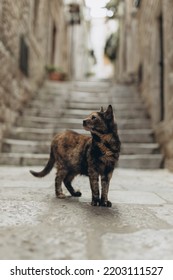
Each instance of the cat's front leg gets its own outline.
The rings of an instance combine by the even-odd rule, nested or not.
[[[89,175],[90,185],[92,194],[92,198],[91,205],[94,206],[100,205],[99,187],[99,175],[95,172],[91,172]]]
[[[101,197],[100,206],[109,207],[113,206],[112,205],[112,204],[108,199],[108,195],[110,180],[112,176],[112,173],[110,173],[106,175],[102,175],[101,178]]]

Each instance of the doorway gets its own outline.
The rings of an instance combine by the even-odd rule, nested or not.
[[[164,119],[164,49],[163,26],[163,19],[162,15],[160,15],[159,20],[159,35],[160,59],[159,63],[160,67],[160,121],[163,121]]]
[[[152,122],[154,126],[164,120],[164,88],[164,51],[163,20],[162,15],[161,15],[156,19],[155,23],[155,27],[153,29],[151,45],[151,78],[150,87],[152,103],[152,113],[151,111],[152,118]]]
[[[55,23],[53,23],[52,34],[52,43],[51,58],[51,63],[53,66],[55,62],[55,58],[56,44],[57,30]]]

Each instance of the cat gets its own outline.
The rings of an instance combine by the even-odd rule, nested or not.
[[[91,113],[83,122],[84,129],[90,132],[91,136],[79,134],[73,131],[67,131],[56,134],[51,143],[50,156],[45,168],[40,172],[30,171],[33,176],[40,177],[44,177],[49,173],[55,164],[56,164],[57,171],[55,181],[55,193],[58,198],[65,198],[62,189],[62,181],[72,196],[78,197],[82,195],[80,191],[75,191],[71,183],[75,176],[79,174],[88,176],[89,178],[92,195],[91,205],[95,206],[99,205],[100,206],[111,207],[112,203],[108,199],[108,193],[110,180],[119,157],[121,144],[117,130],[117,125],[115,121],[112,107],[110,104],[105,111],[104,111],[102,106],[100,111]],[[100,197],[99,184],[99,175],[101,178],[101,195]]]

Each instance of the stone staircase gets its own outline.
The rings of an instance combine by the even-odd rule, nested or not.
[[[163,167],[163,157],[160,153],[159,147],[158,143],[156,143],[153,131],[151,127],[151,123],[144,105],[141,99],[134,86],[120,86],[116,85],[118,86],[112,88],[111,93],[112,98],[112,102],[114,106],[118,124],[122,146],[121,154],[119,162],[119,166],[123,168],[132,168],[151,169],[155,169]]]
[[[25,110],[22,117],[19,118],[8,137],[3,140],[2,151],[0,155],[0,164],[9,165],[45,165],[48,157],[50,146],[50,142],[54,134],[59,131],[66,129],[72,129],[80,133],[86,133],[82,127],[82,120],[93,111],[98,111],[101,105],[105,107],[109,104],[113,105],[118,125],[120,137],[122,144],[122,150],[119,162],[119,167],[124,168],[131,168],[154,169],[162,167],[163,158],[160,153],[158,144],[154,141],[154,137],[146,111],[138,95],[135,91],[133,87],[119,86],[121,85],[112,86],[107,82],[92,82],[54,83],[46,82],[44,87],[39,91],[37,96],[28,106]]]

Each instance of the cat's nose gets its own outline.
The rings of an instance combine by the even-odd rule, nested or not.
[[[86,120],[83,120],[83,126],[86,126]]]

